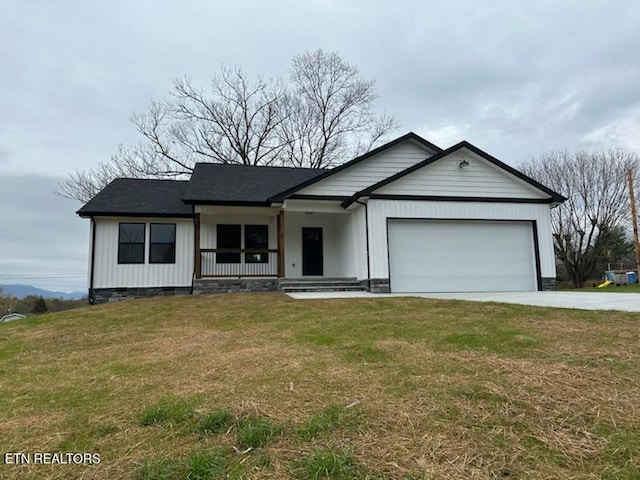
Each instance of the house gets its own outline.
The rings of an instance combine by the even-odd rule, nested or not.
[[[89,298],[96,303],[120,298],[163,294],[317,288],[365,289],[374,292],[522,291],[554,289],[556,278],[550,211],[565,198],[465,141],[444,150],[411,132],[336,168],[324,170],[197,163],[189,181],[132,179],[115,179],[76,213],[91,220],[90,237]]]

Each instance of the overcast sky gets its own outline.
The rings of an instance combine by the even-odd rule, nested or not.
[[[379,111],[395,116],[401,125],[398,136],[412,130],[444,148],[465,139],[513,166],[553,149],[626,147],[640,152],[640,2],[632,0],[579,0],[523,1],[517,0],[367,1],[331,0],[303,1],[183,0],[178,1],[126,0],[95,1],[77,0],[0,0],[0,283],[27,283],[47,288],[81,290],[86,288],[89,221],[77,218],[78,203],[52,195],[56,184],[65,174],[109,159],[119,145],[139,140],[129,118],[133,112],[144,112],[151,101],[166,97],[172,78],[187,76],[203,86],[221,64],[242,66],[249,75],[286,76],[291,57],[306,50],[335,50],[361,70],[365,78],[376,79]]]

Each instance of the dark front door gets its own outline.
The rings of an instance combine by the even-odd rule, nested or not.
[[[321,227],[302,227],[302,271],[303,275],[323,275],[323,252],[322,229]]]

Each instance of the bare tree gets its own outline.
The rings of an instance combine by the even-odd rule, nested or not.
[[[591,152],[582,150],[574,152],[560,151],[547,153],[538,159],[532,161],[522,168],[525,173],[566,196],[568,201],[552,210],[552,222],[555,254],[558,260],[563,264],[574,287],[582,287],[613,240],[617,229],[625,224],[629,217],[629,205],[626,178],[626,171],[630,168],[636,169],[640,163],[637,154],[621,149],[615,149],[607,151]]]
[[[336,52],[328,53],[319,50],[294,57],[289,85],[279,79],[266,80],[262,76],[250,81],[240,68],[223,68],[212,79],[208,90],[197,89],[188,79],[175,80],[169,97],[163,101],[153,103],[147,112],[133,115],[131,119],[142,138],[140,143],[130,146],[121,146],[108,162],[103,162],[91,170],[76,170],[57,186],[56,194],[86,202],[116,177],[145,178],[174,178],[190,174],[196,162],[232,163],[250,165],[280,165],[319,168],[341,163],[356,154],[370,149],[382,141],[389,132],[397,127],[394,119],[373,114],[373,104],[376,97],[372,81],[363,80],[357,68],[347,63]]]
[[[290,78],[294,89],[287,104],[290,113],[283,124],[282,131],[286,146],[284,152],[287,156],[286,161],[292,165],[318,168],[330,166],[341,163],[348,157],[369,150],[389,133],[397,127],[395,120],[389,117],[374,115],[373,106],[376,96],[373,81],[363,79],[357,67],[348,63],[335,52],[317,51],[294,56]]]
[[[66,179],[58,183],[55,193],[63,197],[79,200],[84,203],[88,201],[115,178],[121,177],[132,178],[148,178],[153,177],[148,168],[155,164],[147,160],[150,154],[148,145],[137,145],[132,147],[120,147],[118,153],[113,156],[109,162],[101,162],[91,170],[78,169],[68,175]],[[144,152],[137,153],[144,148]]]
[[[240,68],[230,69],[222,67],[220,74],[212,80],[209,94],[193,87],[190,81],[174,81],[173,101],[166,104],[176,122],[171,128],[172,137],[185,147],[201,161],[251,165],[269,165],[275,162],[284,147],[284,143],[278,134],[278,128],[287,115],[284,105],[285,88],[280,80],[265,81],[261,76],[254,82],[250,82]]]

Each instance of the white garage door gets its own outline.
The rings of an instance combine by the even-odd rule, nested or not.
[[[486,291],[528,291],[537,290],[537,282],[532,224],[528,222],[467,221],[389,220],[388,226],[390,280],[392,292],[463,292]]]

